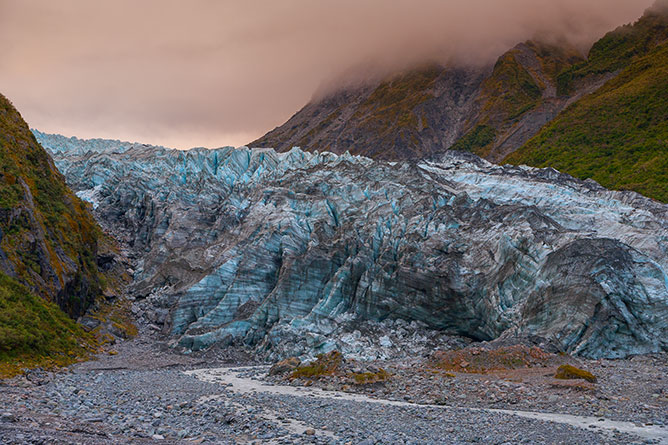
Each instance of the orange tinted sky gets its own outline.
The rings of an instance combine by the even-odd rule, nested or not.
[[[651,4],[650,0],[257,0],[235,1],[209,0],[0,0],[0,92],[10,98],[33,128],[82,137],[100,137],[145,142],[175,147],[238,145],[249,142],[285,121],[311,98],[315,91],[328,85],[355,66],[365,66],[365,75],[374,75],[377,70],[391,70],[430,58],[478,63],[492,60],[506,49],[536,35],[564,36],[584,48],[613,27],[635,20]]]

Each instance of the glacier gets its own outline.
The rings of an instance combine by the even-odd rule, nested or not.
[[[436,331],[487,341],[498,339],[535,342],[585,357],[617,357],[668,350],[668,207],[632,192],[609,191],[592,181],[581,181],[551,169],[494,165],[468,153],[449,152],[436,159],[414,162],[388,163],[357,156],[304,152],[298,148],[279,154],[270,149],[231,148],[179,150],[113,141],[71,139],[35,132],[37,139],[51,153],[58,168],[78,195],[94,204],[97,219],[129,248],[136,259],[133,293],[149,302],[155,319],[178,347],[188,350],[241,345],[282,355],[327,351],[360,334],[357,328],[367,322],[414,322]]]

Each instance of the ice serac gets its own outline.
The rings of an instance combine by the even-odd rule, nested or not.
[[[83,155],[89,152],[97,153],[104,152],[124,152],[134,147],[153,147],[146,144],[123,142],[118,140],[98,139],[80,139],[76,137],[67,137],[62,135],[45,133],[32,128],[32,132],[40,144],[50,147],[49,152],[54,153]],[[157,148],[165,148],[163,147],[154,147]]]
[[[287,153],[243,148],[181,151],[137,146],[122,152],[79,150],[53,152],[55,161],[73,188],[96,205],[97,218],[123,236],[139,258],[135,291],[148,297],[156,317],[181,347],[196,350],[215,345],[243,344],[271,354],[271,350],[293,355],[336,348],[362,323],[398,319],[480,340],[503,338],[528,339],[589,357],[619,357],[668,349],[668,207],[631,192],[611,192],[590,181],[579,181],[553,170],[493,165],[473,155],[449,152],[436,162],[387,163],[354,156],[293,150]]]

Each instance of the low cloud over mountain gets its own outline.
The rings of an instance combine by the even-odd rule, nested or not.
[[[242,144],[283,122],[317,92],[327,91],[341,82],[377,76],[428,59],[474,63],[490,61],[520,41],[535,37],[565,39],[584,49],[609,29],[638,17],[650,2],[631,0],[472,0],[467,2],[426,0],[385,2],[380,0],[319,2],[305,0],[237,2],[191,1],[118,1],[92,2],[73,0],[55,3],[43,0],[0,0],[0,83],[35,128],[86,137],[98,136],[147,141],[172,146]]]

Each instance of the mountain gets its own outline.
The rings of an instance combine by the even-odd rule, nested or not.
[[[395,160],[425,158],[453,146],[500,159],[514,144],[523,143],[565,106],[567,99],[556,97],[556,74],[562,69],[582,60],[575,49],[530,41],[516,46],[501,57],[494,66],[461,68],[431,65],[396,75],[378,84],[340,91],[308,104],[287,122],[249,145],[253,147],[271,147],[284,152],[297,145],[311,151],[316,150],[343,153],[347,151],[376,159]]]
[[[248,145],[252,147],[271,147],[282,153],[298,146],[310,151],[349,152],[383,160],[417,160],[435,157],[447,149],[470,151],[493,162],[550,166],[582,178],[592,178],[611,188],[634,190],[664,201],[668,199],[665,173],[668,128],[665,49],[668,36],[668,2],[660,0],[636,22],[613,31],[594,44],[586,59],[565,43],[524,42],[503,54],[493,66],[473,68],[431,66],[395,75],[379,83],[341,91],[313,100],[285,123]]]
[[[0,94],[0,364],[22,357],[38,360],[39,356],[50,357],[57,361],[66,362],[70,355],[81,352],[79,344],[85,333],[66,315],[75,318],[83,314],[105,287],[105,280],[98,266],[98,246],[102,233],[84,203],[71,192],[47,153],[38,143],[21,116],[8,99]]]
[[[84,140],[70,151],[53,152],[54,160],[78,194],[94,204],[96,217],[115,231],[137,256],[134,291],[141,298],[135,311],[162,328],[174,345],[189,351],[217,346],[242,346],[271,359],[338,349],[347,354],[384,354],[390,351],[367,338],[377,326],[386,336],[397,323],[481,340],[522,339],[558,350],[590,357],[619,357],[668,349],[665,333],[668,328],[668,243],[668,207],[632,192],[611,192],[591,181],[581,181],[553,170],[494,165],[470,153],[448,152],[435,161],[389,163],[348,154],[308,153],[295,148],[284,154],[265,149],[170,150],[139,146],[126,150],[88,151]]]
[[[582,60],[578,51],[565,45],[559,46],[530,41],[518,45],[499,58],[494,67],[491,74],[483,83],[476,99],[478,112],[468,117],[467,124],[467,132],[447,149],[471,151],[492,161],[498,161],[534,135],[538,129],[548,122],[571,101],[597,86],[596,82],[584,84],[570,95],[566,97],[557,95],[557,75],[564,69]]]
[[[518,150],[506,158],[506,162],[539,166],[551,166],[580,178],[591,178],[609,188],[634,190],[664,202],[668,202],[668,87],[668,5],[661,9],[651,9],[635,24],[622,27],[610,33],[594,45],[587,62],[574,66],[559,76],[560,89],[569,89],[586,79],[611,73],[619,73],[601,88],[571,105],[540,131],[537,135]]]
[[[347,151],[378,159],[419,159],[444,148],[448,143],[452,143],[464,132],[464,119],[473,112],[475,92],[479,90],[488,69],[448,69],[434,65],[418,70],[407,72],[376,85],[338,92],[307,105],[282,126],[270,132],[262,138],[248,145],[254,147],[271,147],[280,152],[288,151],[294,146],[300,146],[310,151],[328,151],[341,154]]]

